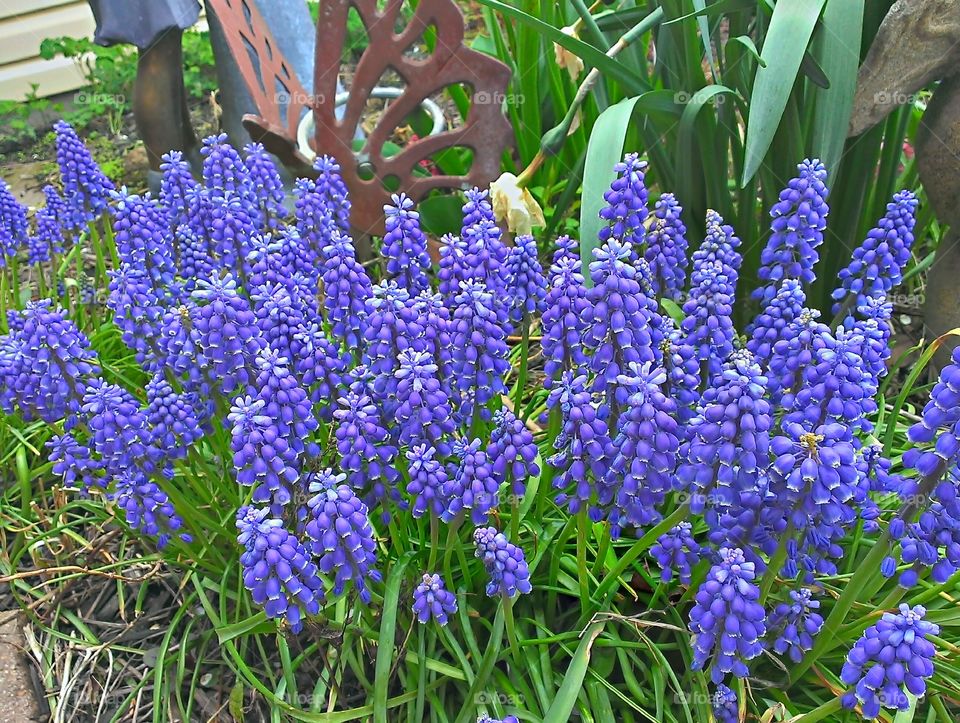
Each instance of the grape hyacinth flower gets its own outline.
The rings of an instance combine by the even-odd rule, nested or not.
[[[698,267],[714,262],[719,262],[724,265],[726,275],[731,279],[731,283],[735,288],[742,261],[742,256],[737,250],[741,244],[732,227],[726,224],[720,214],[713,210],[707,210],[705,219],[706,233],[704,239],[691,258],[694,272]],[[696,280],[692,279],[693,285],[697,284]]]
[[[106,208],[109,202],[110,192],[114,191],[114,186],[93,159],[89,151],[80,139],[71,125],[62,120],[54,123],[56,154],[64,195],[70,207],[69,228],[78,229],[99,217]]]
[[[0,178],[0,269],[7,265],[7,258],[13,258],[29,236],[29,227],[26,209],[16,198],[7,183]]]
[[[443,578],[438,574],[424,574],[421,581],[414,590],[412,610],[421,624],[427,624],[432,618],[441,626],[446,625],[450,615],[457,613],[458,607],[455,595],[447,590]]]
[[[662,362],[667,375],[663,388],[665,394],[675,400],[677,407],[677,420],[682,426],[695,416],[695,410],[700,400],[701,370],[697,350],[685,340],[682,332],[672,318],[664,316],[661,330],[663,337],[660,343]]]
[[[687,301],[683,305],[684,318],[681,325],[685,343],[694,347],[703,369],[713,375],[720,373],[723,361],[732,353],[735,334],[732,317],[732,309],[735,292],[735,278],[731,278],[728,267],[720,262],[715,261],[696,266],[692,275],[693,287]]]
[[[764,368],[773,354],[774,347],[778,342],[788,340],[794,321],[799,318],[804,309],[806,299],[800,282],[796,279],[786,279],[781,284],[774,297],[751,324],[751,337],[746,344],[747,350],[751,352],[759,365]]]
[[[740,548],[720,548],[719,562],[711,567],[706,579],[695,595],[695,604],[690,614],[690,629],[693,634],[693,670],[702,670],[709,661],[711,680],[718,685],[728,673],[743,678],[749,675],[747,663],[761,654],[763,647],[762,639],[766,632],[764,607],[759,603],[760,591],[755,582],[755,567],[753,562],[747,562]]]
[[[661,535],[650,549],[650,554],[656,561],[661,570],[661,580],[666,583],[670,583],[675,573],[682,584],[690,584],[693,566],[701,559],[701,548],[692,535],[692,527],[689,522],[681,521],[667,532]]]
[[[239,153],[229,142],[225,132],[203,138],[200,152],[203,157],[202,175],[205,188],[214,194],[222,197],[235,196],[246,209],[248,213],[258,214],[258,196],[245,164]]]
[[[812,649],[814,637],[818,634],[825,620],[818,612],[821,604],[807,587],[790,591],[791,601],[778,604],[769,619],[769,629],[779,631],[773,645],[774,651],[781,655],[787,653],[794,663],[799,663],[805,652]]]
[[[107,307],[113,311],[113,320],[120,333],[122,341],[136,353],[138,362],[143,364],[154,359],[160,335],[159,330],[165,313],[166,299],[161,298],[150,277],[142,265],[121,263],[119,267],[109,272],[110,278],[108,289]]]
[[[479,527],[473,535],[476,548],[475,556],[482,560],[489,579],[486,588],[486,594],[491,597],[502,595],[507,598],[531,592],[532,588],[529,577],[529,569],[522,549],[510,542],[504,534],[491,527]]]
[[[611,239],[615,239],[629,250],[633,250],[633,243],[638,250],[644,239],[644,223],[649,213],[647,208],[648,194],[644,179],[647,163],[640,160],[637,153],[627,153],[622,161],[614,166],[617,177],[612,183],[610,189],[604,192],[605,205],[600,211],[600,217],[604,222],[599,232],[599,242],[604,245]]]
[[[466,252],[466,244],[457,236],[446,234],[440,240],[440,244],[438,272],[438,290],[447,308],[451,310],[455,308],[455,297],[460,293],[461,283],[466,280],[465,260]]]
[[[644,257],[651,270],[653,291],[659,298],[668,298],[678,303],[681,299],[685,288],[688,244],[686,237],[686,228],[681,218],[682,208],[673,194],[664,192],[655,204],[653,224],[647,233]]]
[[[446,470],[439,460],[435,459],[436,450],[423,443],[412,447],[405,453],[409,464],[408,469],[410,480],[406,490],[413,499],[412,512],[414,518],[420,518],[427,510],[435,518],[439,519],[447,510],[447,499],[443,491],[447,481]]]
[[[806,159],[797,166],[798,174],[779,195],[779,200],[770,211],[772,233],[761,255],[761,266],[757,275],[762,283],[751,295],[765,306],[771,302],[784,279],[796,279],[803,285],[811,284],[815,277],[813,269],[819,258],[817,249],[823,242],[829,208],[826,201],[828,190],[826,186],[827,170],[821,161]]]
[[[296,452],[291,447],[286,437],[280,433],[274,418],[265,413],[266,401],[247,396],[236,399],[226,419],[231,426],[231,447],[238,484],[254,487],[253,500],[256,504],[271,503],[270,512],[278,517],[293,497],[293,487],[299,478],[299,466]]]
[[[631,246],[612,236],[604,245],[594,250],[594,259],[589,265],[594,287],[587,293],[591,306],[586,312],[585,346],[593,351],[589,369],[597,374],[592,390],[604,393],[606,406],[615,421],[617,408],[626,402],[627,392],[617,387],[617,378],[629,369],[631,363],[653,362],[655,357],[649,317],[646,311],[646,300],[637,277],[636,267],[630,262]]]
[[[382,241],[383,253],[387,260],[386,265],[387,274],[413,297],[430,288],[428,274],[432,266],[427,249],[427,240],[420,227],[419,213],[415,210],[413,201],[403,193],[391,195],[392,205],[384,205],[385,221],[385,233]]]
[[[505,270],[510,300],[509,314],[512,320],[518,324],[530,319],[543,311],[546,294],[546,281],[539,261],[536,241],[531,235],[516,237],[514,246],[509,249]]]
[[[283,205],[285,198],[283,183],[282,179],[273,161],[261,143],[250,143],[244,147],[244,164],[246,168],[250,183],[258,200],[260,217],[266,220],[265,225],[272,227],[277,225],[276,220],[286,217],[286,211]]]
[[[835,301],[833,312],[837,314],[850,297],[854,297],[851,309],[864,305],[869,297],[886,297],[889,292],[902,281],[902,273],[910,259],[910,252],[914,239],[913,231],[916,221],[916,210],[919,202],[913,192],[905,190],[896,193],[888,205],[886,214],[868,234],[865,240],[853,253],[853,257],[848,266],[839,272],[840,286],[831,293]]]
[[[820,312],[814,309],[804,308],[788,327],[783,337],[773,344],[766,371],[768,379],[772,402],[779,405],[784,395],[789,394],[790,398],[785,406],[792,407],[792,398],[801,386],[805,370],[812,365],[816,354],[826,345],[826,340],[830,335],[830,329],[819,320]]]
[[[738,723],[739,719],[738,701],[735,692],[723,683],[719,683],[711,699],[711,708],[717,723]]]
[[[494,414],[493,421],[494,425],[486,451],[486,455],[498,484],[510,482],[513,495],[518,498],[524,494],[526,479],[540,475],[540,469],[536,462],[538,451],[532,433],[522,421],[518,419],[512,411],[502,408]]]
[[[9,413],[14,411],[10,404],[15,400],[19,411],[26,419],[39,418],[51,423],[67,418],[67,430],[76,422],[75,416],[86,384],[98,371],[96,360],[88,339],[66,315],[62,309],[53,309],[50,300],[29,301],[22,315],[22,328],[10,336],[11,355],[3,375],[5,390],[1,398]]]
[[[509,714],[502,719],[497,719],[484,715],[482,715],[477,718],[477,723],[520,723],[518,717]]]
[[[618,538],[623,525],[628,524],[641,528],[660,519],[660,514],[657,508],[666,493],[672,489],[680,442],[676,418],[676,403],[662,392],[661,386],[666,380],[666,374],[662,367],[653,368],[649,362],[642,365],[633,362],[625,373],[618,378],[618,383],[628,390],[629,394],[626,405],[619,418],[618,432],[613,444],[616,454],[611,461],[607,474],[606,486],[617,491],[615,510],[611,515],[611,537]]]
[[[153,444],[160,453],[171,459],[185,458],[189,447],[203,435],[197,416],[197,409],[200,403],[195,392],[175,392],[171,385],[162,372],[158,372],[146,385],[147,406],[145,412]]]
[[[371,489],[366,502],[371,509],[378,505],[382,505],[381,520],[389,523],[390,515],[386,504],[388,498],[399,504],[402,502],[397,484],[401,477],[394,464],[399,451],[391,442],[390,435],[382,421],[380,412],[369,396],[350,389],[338,400],[341,407],[332,413],[337,423],[335,434],[337,450],[341,457],[340,467],[346,472],[349,484],[356,489]]]
[[[551,268],[550,287],[545,300],[545,309],[541,318],[545,381],[546,389],[552,389],[562,372],[586,365],[587,359],[582,342],[586,327],[585,323],[591,308],[578,257],[563,255]]]
[[[122,264],[144,270],[159,289],[173,282],[176,271],[165,214],[156,201],[133,194],[128,194],[125,187],[111,194],[115,202],[111,210],[114,218],[113,224],[117,251]]]
[[[368,603],[373,599],[367,584],[371,581],[380,582],[383,576],[376,568],[376,539],[368,518],[367,508],[348,485],[342,484],[346,477],[343,473],[336,476],[330,469],[320,471],[312,476],[308,490],[317,494],[307,502],[310,512],[305,531],[313,555],[319,558],[318,566],[321,572],[335,575],[333,591],[335,595],[341,594],[348,583],[352,584],[363,602]]]
[[[315,183],[315,191],[329,211],[340,233],[345,235],[349,233],[350,225],[350,211],[351,207],[348,197],[348,190],[340,174],[340,166],[331,156],[321,155],[314,160],[313,168],[318,174]]]
[[[375,376],[374,390],[389,415],[393,410],[393,399],[396,395],[396,374],[400,367],[399,357],[406,351],[420,347],[423,330],[415,308],[406,289],[399,287],[395,281],[386,281],[373,287],[367,306],[366,326],[364,332],[364,347],[363,362]]]
[[[168,228],[172,230],[188,222],[189,216],[188,211],[192,193],[197,185],[192,175],[191,167],[188,161],[184,159],[181,151],[172,150],[161,156],[161,163],[160,168],[162,175],[160,186],[159,200],[168,221]]]
[[[227,395],[244,390],[255,380],[254,359],[264,345],[255,316],[247,300],[238,293],[237,283],[228,272],[223,278],[200,279],[192,296],[198,303],[192,318],[191,339],[200,351],[200,366],[218,381],[220,390]]]
[[[147,478],[141,469],[134,466],[120,469],[115,476],[115,488],[109,497],[124,512],[126,524],[144,534],[157,537],[157,547],[162,550],[174,536],[186,543],[193,541],[191,535],[181,531],[184,523],[165,492]]]
[[[328,244],[323,249],[323,278],[327,319],[331,326],[333,336],[344,343],[347,350],[351,351],[358,350],[362,344],[368,301],[372,296],[372,285],[365,269],[357,261],[352,240],[347,236],[335,233]]]
[[[297,335],[306,323],[305,315],[288,288],[280,284],[270,286],[254,286],[249,290],[257,325],[265,342],[280,355],[292,363],[297,358],[294,350],[298,348]]]
[[[607,466],[613,453],[606,422],[599,416],[590,392],[586,387],[588,377],[573,370],[564,371],[560,383],[551,390],[547,403],[548,408],[559,407],[562,417],[562,430],[553,443],[557,451],[547,462],[559,472],[554,481],[554,487],[560,490],[555,502],[561,506],[566,505],[572,515],[586,508],[592,520],[598,521],[604,517],[615,493],[606,483]]]
[[[305,389],[309,391],[310,398],[314,405],[322,405],[317,415],[328,421],[332,416],[333,408],[332,401],[336,396],[336,389],[347,372],[348,362],[348,355],[340,352],[336,346],[330,341],[318,323],[311,323],[301,328],[295,336],[299,351],[296,368]]]
[[[877,623],[867,629],[848,654],[840,676],[843,683],[854,686],[841,697],[843,708],[852,709],[859,703],[865,718],[873,719],[879,716],[881,708],[905,711],[911,706],[906,691],[919,698],[926,693],[926,678],[933,676],[936,647],[927,637],[939,634],[939,626],[924,619],[927,610],[919,605],[912,608],[906,604],[900,604],[898,613],[885,612]]]
[[[319,454],[319,447],[310,440],[310,436],[319,427],[306,392],[301,386],[296,376],[289,370],[288,361],[272,348],[268,347],[258,354],[256,361],[258,372],[255,387],[258,391],[258,398],[265,403],[261,413],[268,416],[273,420],[277,431],[297,455],[308,454],[315,457]]]
[[[499,506],[499,481],[493,473],[485,453],[481,448],[481,442],[478,438],[471,441],[461,439],[454,443],[452,452],[457,461],[447,469],[447,482],[442,492],[447,504],[441,518],[445,522],[451,522],[459,515],[469,510],[471,520],[475,526],[487,522],[490,512]]]
[[[460,397],[459,415],[462,420],[472,420],[478,411],[482,419],[489,419],[490,414],[485,405],[494,398],[506,392],[504,378],[510,367],[505,327],[508,322],[503,305],[496,303],[491,290],[482,283],[471,280],[462,283],[461,292],[457,297],[451,333],[454,385]]]
[[[324,599],[323,583],[319,576],[317,566],[311,561],[309,552],[297,538],[284,528],[281,520],[268,517],[270,510],[244,506],[237,511],[236,524],[239,534],[237,539],[244,549],[240,559],[243,570],[243,581],[254,602],[263,607],[268,618],[285,619],[294,633],[302,631],[304,616],[319,614],[320,604]]]
[[[452,375],[451,331],[452,323],[449,309],[445,306],[441,294],[425,291],[413,299],[414,314],[417,318],[420,336],[416,343],[418,349],[425,350],[431,354],[438,368],[438,374],[442,387],[451,399],[453,395],[451,374]]]
[[[399,426],[399,443],[408,446],[425,443],[434,448],[441,457],[449,456],[451,447],[448,440],[455,428],[449,400],[438,376],[438,369],[429,352],[407,349],[399,354],[399,368],[396,373],[396,398],[397,404],[394,414]]]
[[[52,464],[52,472],[62,477],[66,487],[78,490],[84,497],[91,488],[103,488],[104,479],[98,473],[103,470],[101,464],[92,458],[91,450],[86,445],[81,445],[71,433],[67,432],[62,435],[55,435],[46,443],[50,450],[49,460]]]
[[[466,202],[462,208],[463,218],[461,233],[464,254],[462,264],[462,269],[465,280],[472,280],[485,284],[493,296],[493,302],[506,308],[506,263],[508,251],[501,239],[502,232],[495,220],[488,191],[474,188],[466,192]]]
[[[99,455],[108,472],[114,474],[126,469],[143,465],[146,471],[152,471],[152,463],[156,456],[148,426],[147,418],[138,401],[124,388],[95,377],[85,387],[80,410],[90,434],[91,446]]]

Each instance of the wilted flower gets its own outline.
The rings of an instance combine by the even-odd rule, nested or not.
[[[519,185],[517,176],[509,172],[505,172],[490,185],[490,194],[495,217],[497,222],[506,222],[508,230],[519,235],[532,233],[533,228],[546,226],[546,222],[542,210],[528,189]]]

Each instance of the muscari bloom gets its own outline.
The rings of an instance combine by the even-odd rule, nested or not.
[[[324,470],[312,475],[308,490],[317,494],[308,501],[309,519],[304,529],[311,551],[319,560],[318,565],[321,572],[335,576],[333,590],[334,595],[341,594],[349,582],[364,603],[369,603],[372,598],[368,585],[370,581],[380,582],[383,576],[376,568],[376,539],[369,521],[367,508],[348,485],[343,484],[345,474],[336,475],[330,470]]]
[[[242,157],[230,144],[225,132],[203,138],[200,152],[203,157],[202,175],[205,188],[214,194],[225,196],[232,195],[238,198],[248,212],[254,214],[258,213],[258,200],[256,191]]]
[[[463,219],[461,233],[463,248],[462,270],[464,278],[484,283],[495,296],[493,301],[506,305],[507,298],[500,298],[500,292],[506,292],[505,264],[507,259],[508,251],[501,238],[502,232],[495,220],[488,192],[474,188],[466,192],[466,201],[462,208]]]
[[[447,481],[446,469],[436,457],[436,450],[423,443],[410,448],[405,454],[408,461],[408,470],[410,481],[406,488],[407,494],[413,498],[412,511],[414,518],[420,518],[427,510],[434,517],[439,519],[447,510],[447,499],[444,492]]]
[[[650,549],[650,554],[656,561],[661,570],[661,580],[668,583],[677,575],[681,583],[690,584],[693,566],[701,559],[701,548],[693,536],[691,523],[682,521],[658,538],[656,542]]]
[[[752,297],[767,305],[774,297],[784,279],[797,279],[804,285],[811,283],[815,277],[813,269],[819,258],[817,249],[823,242],[829,208],[826,201],[828,190],[826,186],[827,170],[820,161],[807,159],[797,166],[798,174],[780,194],[779,200],[770,211],[772,233],[761,255],[761,266],[757,275],[763,284],[753,291]]]
[[[524,494],[526,478],[539,476],[540,469],[536,462],[538,451],[531,432],[523,422],[517,418],[511,410],[501,409],[494,414],[493,421],[494,425],[486,451],[486,455],[498,484],[510,482],[513,495],[519,497]]]
[[[774,297],[751,324],[751,338],[746,342],[746,347],[754,356],[761,368],[765,367],[773,352],[774,347],[778,342],[789,339],[793,323],[799,318],[804,309],[805,297],[800,281],[796,279],[784,279]]]
[[[114,491],[108,496],[124,513],[127,524],[132,528],[148,535],[157,537],[157,547],[163,549],[174,535],[187,544],[192,541],[191,535],[181,531],[183,527],[183,520],[177,513],[167,494],[145,475],[142,470],[136,467],[127,467],[116,472]]]
[[[544,357],[545,387],[551,389],[561,374],[565,371],[586,365],[587,359],[582,343],[586,320],[591,307],[587,297],[587,290],[580,269],[579,257],[566,254],[562,249],[557,252],[561,257],[551,268],[550,286],[545,301],[545,309],[541,318],[541,325],[543,330],[541,343]]]
[[[102,488],[104,481],[99,474],[103,467],[97,460],[93,459],[90,448],[79,443],[72,433],[67,432],[62,435],[55,435],[46,443],[50,449],[49,460],[52,464],[52,472],[62,477],[65,485],[69,488],[78,490],[82,495],[86,495],[91,488]]]
[[[337,423],[335,434],[337,450],[341,457],[340,467],[346,472],[349,484],[356,489],[371,489],[367,502],[369,508],[382,505],[381,520],[388,522],[390,517],[386,504],[388,497],[398,503],[402,502],[397,484],[401,477],[395,466],[398,451],[391,441],[390,435],[383,423],[380,411],[368,395],[349,389],[339,400],[340,408],[332,413]]]
[[[259,399],[265,402],[262,412],[273,420],[278,432],[287,442],[290,448],[298,455],[306,453],[312,456],[318,456],[319,447],[309,439],[319,425],[312,411],[312,406],[306,392],[295,375],[290,371],[287,359],[280,356],[278,352],[269,347],[259,353],[256,360],[258,371],[255,386]]]
[[[395,417],[399,425],[399,443],[408,447],[425,442],[442,457],[448,456],[451,450],[449,439],[455,427],[448,397],[438,376],[438,368],[429,352],[407,349],[399,355],[399,367],[396,373],[396,402]]]
[[[446,504],[446,508],[441,516],[442,521],[450,522],[469,511],[473,524],[480,525],[487,521],[491,510],[497,509],[499,502],[499,480],[494,474],[479,439],[469,441],[462,439],[453,444],[453,454],[457,461],[449,466],[447,472],[447,481],[442,491]]]
[[[689,297],[682,307],[685,315],[681,325],[685,343],[695,348],[702,367],[711,374],[719,374],[723,361],[733,352],[735,332],[732,319],[732,309],[735,292],[735,277],[731,278],[729,267],[717,261],[696,265],[692,277],[693,286]]]
[[[639,160],[638,153],[628,153],[613,169],[618,175],[604,195],[605,205],[599,214],[604,223],[599,232],[599,242],[604,245],[609,239],[617,239],[629,250],[633,250],[633,243],[638,250],[644,239],[644,223],[649,213],[647,208],[648,194],[644,180],[647,163]]]
[[[153,446],[146,415],[139,402],[124,388],[98,378],[90,381],[85,389],[80,410],[88,429],[92,448],[97,452],[109,473],[116,474],[125,469],[143,466],[147,471],[151,471],[153,462],[156,458],[156,451]]]
[[[69,228],[77,229],[99,217],[108,205],[110,192],[114,190],[114,184],[106,177],[72,127],[61,119],[54,124],[56,153],[64,195],[70,209]]]
[[[160,167],[162,174],[159,196],[160,203],[166,215],[170,229],[175,229],[182,224],[187,223],[191,192],[197,185],[192,175],[190,164],[184,159],[181,151],[172,150],[161,156],[161,163]]]
[[[372,294],[368,300],[364,342],[363,362],[375,376],[374,390],[389,415],[393,410],[393,399],[396,395],[396,374],[400,367],[399,356],[406,351],[416,349],[422,346],[423,329],[416,309],[410,298],[408,291],[393,281],[385,281],[373,287]]]
[[[663,393],[661,386],[666,380],[666,374],[662,367],[653,368],[650,363],[642,364],[634,363],[617,381],[630,392],[626,405],[619,418],[618,431],[613,443],[616,454],[611,461],[607,474],[606,486],[617,490],[615,511],[611,516],[611,537],[618,537],[622,526],[626,524],[641,528],[659,519],[660,514],[657,508],[666,493],[672,489],[679,445],[675,402]]]
[[[7,266],[7,257],[14,257],[21,246],[27,242],[29,231],[26,209],[16,198],[7,183],[0,178],[0,268]]]
[[[905,604],[900,604],[898,613],[885,612],[877,623],[867,629],[848,654],[840,676],[843,683],[854,687],[842,696],[842,705],[851,710],[859,703],[865,718],[872,719],[878,717],[882,708],[906,711],[911,705],[906,692],[921,698],[926,692],[926,678],[933,676],[936,648],[927,636],[939,634],[939,626],[924,619],[927,610],[919,605],[912,608]]]
[[[339,164],[331,156],[321,155],[314,160],[313,168],[317,175],[315,186],[315,192],[330,211],[338,229],[343,234],[348,234],[350,227],[350,205],[347,188],[341,177]]]
[[[749,673],[747,662],[761,654],[763,647],[762,639],[766,632],[764,607],[759,603],[760,591],[754,580],[756,575],[754,563],[746,561],[740,548],[720,548],[719,562],[713,566],[695,596],[695,605],[691,611],[689,628],[693,634],[693,670],[702,670],[709,662],[712,682],[719,684],[728,673],[745,678]]]
[[[284,508],[292,499],[294,486],[298,481],[300,473],[297,455],[290,445],[288,440],[280,431],[274,418],[264,412],[266,401],[247,396],[237,398],[226,418],[231,427],[231,446],[238,483],[245,486],[253,486],[253,501],[258,504],[271,503],[270,512],[275,516],[279,516]]]
[[[146,385],[147,408],[145,413],[152,437],[152,444],[166,457],[173,459],[186,457],[189,446],[204,435],[198,420],[197,410],[200,402],[195,392],[176,392],[162,372],[158,372]]]
[[[323,280],[325,292],[325,304],[327,320],[331,326],[333,336],[344,343],[347,350],[353,351],[361,347],[365,325],[368,301],[372,296],[372,285],[366,271],[356,258],[354,247],[350,237],[335,233],[328,244],[323,249]]]
[[[124,187],[117,192],[112,193],[115,203],[111,210],[114,218],[113,224],[118,255],[123,264],[145,270],[158,289],[173,282],[176,270],[165,213],[158,203],[150,198],[127,193]]]
[[[787,326],[784,336],[773,344],[766,369],[772,402],[779,405],[784,395],[789,395],[791,400],[802,384],[804,371],[811,366],[818,351],[826,345],[826,338],[831,335],[829,328],[819,320],[820,311],[804,308],[796,318]],[[793,405],[790,400],[787,405]]]
[[[653,215],[653,223],[646,235],[646,248],[644,252],[644,258],[650,266],[653,290],[658,297],[679,301],[682,297],[686,281],[687,249],[686,228],[681,218],[682,208],[672,193],[664,193],[656,203]]]
[[[386,268],[388,276],[408,292],[410,296],[415,296],[430,288],[428,274],[432,265],[427,249],[427,240],[420,227],[419,213],[415,210],[413,201],[403,193],[391,195],[392,205],[384,205],[386,231],[382,239],[383,253],[386,258]]]
[[[347,354],[340,351],[328,338],[318,323],[314,322],[299,329],[295,337],[299,348],[296,370],[314,405],[319,405],[318,417],[328,420],[332,417],[333,407],[332,403],[337,394],[336,390],[347,371],[349,358]]]
[[[477,412],[483,419],[488,419],[490,414],[486,406],[492,399],[506,391],[504,377],[510,368],[509,351],[506,341],[505,325],[507,321],[504,306],[495,302],[492,290],[480,282],[469,280],[462,284],[461,291],[457,297],[451,333],[454,386],[460,397],[460,419],[471,420]]]
[[[725,224],[724,220],[720,214],[713,210],[708,210],[705,217],[706,233],[703,241],[691,257],[694,272],[698,266],[718,261],[724,265],[726,273],[735,287],[742,261],[742,255],[737,251],[741,242],[730,225]]]
[[[447,624],[449,617],[457,612],[458,607],[455,595],[447,590],[443,578],[438,574],[424,574],[421,581],[414,590],[412,610],[421,624],[426,624],[432,619],[442,626]]]
[[[547,283],[539,261],[536,240],[530,235],[516,237],[514,246],[509,250],[505,268],[508,292],[510,296],[510,317],[516,324],[531,319],[534,315],[544,310]]]
[[[587,376],[571,369],[563,373],[560,383],[551,390],[547,403],[548,408],[559,407],[562,417],[562,430],[553,443],[557,451],[547,462],[560,473],[554,478],[554,485],[559,491],[556,499],[557,505],[566,505],[572,515],[585,508],[594,522],[602,519],[613,500],[614,490],[606,484],[607,467],[613,452],[606,422],[599,416],[591,393],[587,388]]]
[[[532,591],[528,566],[522,549],[510,542],[504,534],[491,527],[479,527],[474,534],[474,540],[476,547],[475,556],[481,559],[488,576],[486,594],[491,597],[502,595],[509,598]]]
[[[120,333],[122,341],[136,353],[138,362],[142,364],[153,359],[156,355],[156,346],[159,340],[161,324],[168,302],[155,287],[147,271],[138,263],[121,263],[119,267],[110,271],[109,276],[107,307],[113,311],[113,320]]]
[[[460,291],[461,282],[466,280],[465,262],[466,246],[460,237],[449,234],[445,234],[440,240],[440,247],[437,279],[438,277],[438,291],[448,309],[455,308],[455,298]]]
[[[778,631],[773,647],[774,651],[782,655],[787,653],[793,662],[798,663],[802,660],[804,653],[812,649],[814,637],[818,634],[825,620],[818,612],[821,604],[807,587],[790,591],[790,601],[779,603],[769,618],[769,629]]]
[[[263,606],[268,618],[285,619],[294,633],[301,631],[304,616],[319,614],[320,603],[324,600],[323,583],[319,576],[317,566],[311,561],[309,552],[297,538],[284,528],[281,520],[269,517],[269,510],[245,506],[238,509],[236,523],[239,534],[237,539],[244,549],[240,559],[243,570],[243,582],[255,603]]]
[[[285,196],[282,179],[273,161],[262,144],[258,143],[251,143],[244,147],[244,163],[252,186],[259,203],[260,216],[267,221],[267,225],[274,227],[277,219],[282,219],[286,214],[283,204]]]
[[[717,723],[737,723],[739,719],[738,701],[735,692],[723,683],[719,683],[711,699],[711,708]]]
[[[896,193],[888,205],[886,214],[869,233],[861,245],[854,252],[850,264],[839,272],[840,285],[831,295],[837,302],[832,310],[836,314],[848,298],[855,295],[853,309],[864,305],[869,297],[885,297],[893,288],[901,283],[902,273],[910,259],[910,252],[914,239],[913,231],[916,221],[916,210],[919,202],[914,193],[905,190]]]

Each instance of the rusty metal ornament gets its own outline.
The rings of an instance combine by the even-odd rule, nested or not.
[[[501,155],[513,136],[502,107],[511,73],[506,65],[463,44],[464,16],[452,0],[421,0],[405,28],[395,32],[403,0],[388,0],[379,12],[377,0],[321,0],[317,36],[314,88],[315,151],[335,157],[340,164],[342,175],[351,193],[353,226],[362,232],[381,233],[383,229],[383,205],[390,202],[390,192],[384,182],[394,179],[399,188],[416,201],[433,189],[485,186],[499,175]],[[383,147],[398,126],[419,107],[421,101],[451,85],[463,83],[473,89],[471,108],[463,124],[453,129],[407,144],[401,151],[387,158]],[[356,66],[342,119],[336,119],[336,86],[346,34],[347,20],[351,6],[356,9],[370,39]],[[392,70],[406,83],[403,94],[389,105],[356,154],[352,146],[369,97],[384,73]],[[454,145],[473,149],[473,162],[467,176],[414,176],[418,163]],[[404,54],[432,26],[435,30],[435,51],[423,60]]]

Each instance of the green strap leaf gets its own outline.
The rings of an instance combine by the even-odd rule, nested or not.
[[[744,188],[758,170],[771,144],[784,112],[816,24],[826,0],[780,0],[775,5],[769,28],[763,44],[761,56],[766,65],[758,68],[751,98],[747,129],[744,172],[742,182]]]
[[[675,117],[680,115],[678,106],[674,103],[674,92],[666,90],[657,90],[627,99],[606,109],[596,120],[589,139],[583,177],[580,223],[580,245],[585,281],[590,285],[588,266],[594,249],[598,244],[598,235],[600,228],[599,212],[603,205],[603,194],[617,175],[613,168],[622,158],[625,138],[635,112],[668,114]]]
[[[393,662],[395,634],[399,601],[399,594],[404,572],[414,555],[412,551],[402,556],[391,570],[386,583],[381,623],[379,631],[372,702],[374,723],[387,723],[389,677]]]
[[[839,0],[829,0],[823,12],[822,23],[823,27],[814,43],[813,53],[830,82],[830,88],[817,88],[813,124],[812,148],[814,153],[825,165],[830,175],[831,180],[835,179],[849,125],[856,85],[862,37],[864,10],[864,3]]]
[[[569,720],[581,690],[590,661],[593,644],[603,629],[603,623],[593,623],[584,633],[579,645],[572,658],[561,684],[557,695],[544,717],[544,721],[565,721]]]

